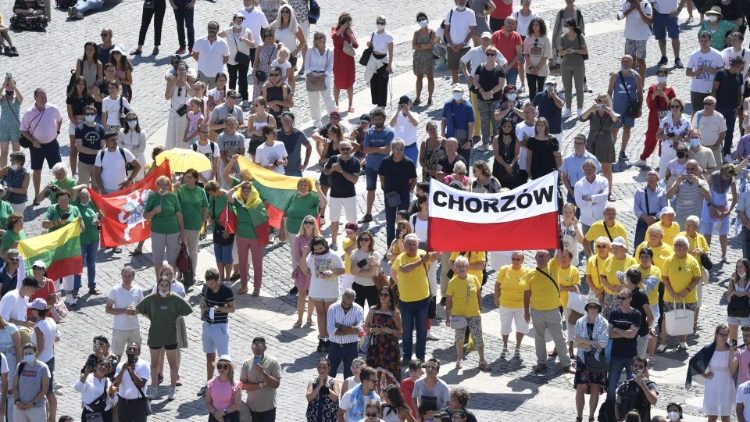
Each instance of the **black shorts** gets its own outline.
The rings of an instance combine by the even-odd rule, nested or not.
[[[178,344],[177,343],[173,344],[155,347],[151,346],[148,347],[152,350],[159,350],[163,348],[166,350],[175,350],[178,348]]]
[[[56,139],[46,144],[41,144],[39,148],[33,147],[29,148],[31,157],[31,170],[41,170],[45,160],[47,161],[48,167],[50,169],[57,163],[61,161],[59,142]]]

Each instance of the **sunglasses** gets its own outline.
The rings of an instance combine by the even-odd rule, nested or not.
[[[681,109],[681,106],[679,105],[672,105],[671,104],[670,109]]]
[[[387,293],[380,293],[379,296],[382,297],[389,297],[391,296]]]
[[[217,369],[221,370],[225,370],[229,368],[229,365],[227,364],[218,364],[217,367]]]
[[[351,148],[340,148],[338,149],[342,152],[350,151],[353,149]]]
[[[620,300],[625,300],[629,299],[629,297],[625,297],[620,296],[616,297]]]
[[[710,101],[706,102],[705,100],[703,103],[705,105],[714,105],[715,103]]]
[[[497,55],[494,53],[486,53],[486,56],[491,57],[493,57]]]
[[[378,414],[376,413],[366,413],[366,416],[369,417],[378,417]]]
[[[269,76],[273,77],[277,77],[281,75],[278,73],[270,73]]]

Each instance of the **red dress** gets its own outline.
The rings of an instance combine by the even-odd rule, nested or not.
[[[653,96],[656,90],[656,84],[649,86],[646,97],[646,103],[649,110],[648,123],[644,145],[644,149],[639,158],[644,161],[650,157],[656,147],[658,141],[655,136],[659,128],[660,119],[659,112],[665,113],[669,114],[669,104],[660,96],[654,100]],[[675,98],[676,94],[671,86],[668,86],[664,89],[664,93],[670,100]]]
[[[332,37],[334,48],[333,74],[334,76],[334,87],[340,89],[345,89],[352,88],[355,80],[355,62],[354,58],[344,52],[344,42],[347,41],[356,49],[358,45],[355,39],[351,37],[345,32],[343,36],[337,35],[336,28],[332,28]]]

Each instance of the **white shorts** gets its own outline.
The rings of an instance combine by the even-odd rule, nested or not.
[[[654,329],[655,329],[661,316],[658,303],[656,304],[650,304],[651,309],[653,316],[653,322],[651,327],[649,328]]]
[[[529,326],[524,317],[524,308],[508,308],[500,306],[498,310],[500,315],[501,327],[501,335],[507,335],[511,334],[513,322],[515,321],[515,325],[516,331],[525,334],[529,333]]]
[[[329,197],[328,203],[330,223],[336,223],[340,221],[342,207],[345,213],[347,222],[357,222],[357,209],[356,196],[352,196],[354,197],[340,198]]]

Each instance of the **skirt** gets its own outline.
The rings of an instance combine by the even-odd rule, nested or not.
[[[576,371],[574,377],[574,387],[581,385],[599,385],[604,390],[607,385],[607,372],[589,371],[586,369],[585,364],[578,356],[576,359]]]

